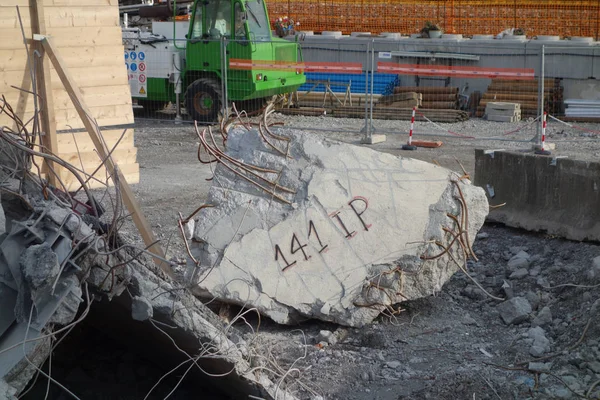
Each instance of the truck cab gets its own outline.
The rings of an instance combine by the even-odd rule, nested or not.
[[[196,0],[187,6],[173,2],[169,11],[166,6],[154,6],[141,10],[146,15],[156,16],[163,22],[152,19],[152,32],[145,32],[139,29],[123,29],[123,40],[125,47],[125,57],[132,94],[139,104],[149,109],[159,109],[169,102],[176,102],[179,94],[183,94],[185,107],[190,118],[202,122],[215,122],[222,107],[222,101],[226,96],[228,103],[235,102],[238,110],[251,111],[264,105],[266,101],[275,95],[293,92],[306,81],[300,62],[300,49],[297,43],[272,36],[265,0]],[[183,6],[185,15],[178,15]]]
[[[305,82],[305,77],[301,69],[293,65],[298,62],[299,52],[297,43],[278,38],[273,38],[264,0],[211,0],[195,2],[190,22],[185,58],[185,70],[183,78],[186,88],[186,105],[189,113],[198,120],[216,117],[220,104],[214,104],[215,96],[220,97],[222,80],[226,78],[227,96],[229,101],[235,101],[242,108],[255,108],[266,99],[276,95],[294,91]]]

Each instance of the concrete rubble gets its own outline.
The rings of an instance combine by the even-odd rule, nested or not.
[[[226,161],[217,167],[207,202],[214,207],[204,209],[196,222],[191,252],[195,262],[190,261],[187,276],[199,296],[255,308],[278,323],[289,324],[308,318],[316,318],[345,325],[359,327],[369,323],[382,312],[394,313],[393,304],[435,294],[465,261],[465,257],[488,212],[488,204],[484,191],[447,169],[421,161],[390,155],[362,147],[334,142],[314,134],[285,131],[291,142],[276,136],[267,143],[257,131],[238,128],[228,134],[226,160],[236,160],[271,171],[239,176],[232,171],[236,164]],[[250,181],[249,176],[264,184],[262,189]],[[263,188],[273,181],[268,192]]]
[[[139,348],[141,342],[152,351],[152,357],[163,365],[176,365],[194,360],[189,373],[195,379],[208,381],[229,398],[253,397],[273,400],[276,391],[278,399],[295,399],[260,369],[256,371],[252,355],[256,353],[233,327],[226,325],[198,299],[173,282],[167,281],[149,257],[140,255],[139,250],[118,236],[109,236],[106,222],[93,215],[75,213],[54,196],[43,198],[41,187],[28,178],[21,182],[5,177],[4,183],[11,191],[2,192],[0,214],[6,217],[6,233],[0,236],[0,370],[0,399],[13,399],[23,391],[56,346],[53,333],[79,323],[91,313],[103,310],[112,318],[103,322],[105,326],[131,348]],[[204,371],[221,375],[221,379],[207,378]],[[158,324],[168,327],[168,334],[157,328]]]

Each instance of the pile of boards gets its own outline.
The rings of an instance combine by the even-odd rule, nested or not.
[[[539,83],[538,79],[528,80],[517,80],[493,79],[487,90],[482,97],[477,108],[476,117],[482,117],[486,112],[486,107],[489,102],[498,102],[519,103],[522,117],[536,117],[538,113]],[[550,78],[544,79],[544,110],[553,115],[561,114],[564,107],[563,102],[563,90],[560,79]]]
[[[399,86],[394,88],[394,94],[388,97],[407,95],[415,95],[420,104],[417,106],[427,109],[457,110],[459,105],[458,100],[459,89],[455,87],[425,86],[411,87],[405,87]],[[391,106],[404,107],[404,105],[399,104]]]

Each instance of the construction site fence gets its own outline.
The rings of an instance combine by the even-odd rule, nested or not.
[[[269,81],[293,77],[299,70],[306,79],[295,91],[277,96],[277,112],[293,116],[318,116],[329,119],[327,126],[335,126],[335,118],[353,118],[356,122],[349,131],[369,136],[376,132],[398,134],[409,133],[412,116],[422,132],[424,124],[431,124],[428,133],[443,136],[476,138],[476,132],[456,132],[439,124],[462,122],[472,118],[484,118],[498,123],[498,131],[512,133],[518,121],[529,121],[530,135],[539,137],[544,112],[551,118],[564,118],[574,112],[577,117],[593,116],[599,109],[595,103],[585,104],[572,100],[594,96],[589,91],[597,91],[595,79],[600,71],[600,51],[591,47],[525,47],[517,44],[500,48],[488,44],[464,46],[447,44],[442,49],[437,45],[419,44],[418,48],[390,51],[374,41],[346,43],[336,40],[321,42],[304,47],[301,53],[287,55],[287,61],[276,62],[247,57],[255,44],[220,40],[205,44],[218,46],[219,57],[211,62],[218,62],[221,69],[211,85],[218,94],[218,114],[213,122],[237,112],[257,113],[264,105],[266,98],[240,99],[240,93],[251,94],[257,87],[255,78],[259,71]],[[174,74],[171,47],[166,44],[164,55],[159,52],[146,58],[148,72],[152,74],[153,62],[164,63],[161,75],[166,77],[165,68],[173,71],[161,85],[181,86],[179,109],[174,101],[160,101],[156,103],[134,96],[134,112],[137,119],[191,122],[196,118],[188,111],[191,79],[185,80],[184,74]],[[302,118],[286,118],[286,126],[301,129],[310,128]],[[208,108],[212,107],[211,99],[199,97],[198,101]],[[271,51],[282,53],[277,47],[282,42],[273,42]],[[139,91],[139,85],[132,85],[132,93]],[[569,101],[577,110],[568,111]],[[501,140],[510,140],[514,137],[507,134]],[[178,48],[184,48],[186,43],[179,43]],[[153,88],[148,84],[148,97]],[[139,80],[139,73],[132,78]]]
[[[485,34],[496,35],[509,28],[522,28],[527,36],[548,35],[557,35],[563,37],[581,36],[598,38],[600,26],[600,3],[596,0],[563,1],[547,0],[538,1],[528,0],[382,0],[309,0],[302,1],[277,0],[267,0],[267,6],[272,20],[286,16],[300,23],[300,30],[318,32],[329,31],[382,33],[383,32],[399,32],[405,34],[418,33],[429,22],[437,25],[446,32],[466,35]]]

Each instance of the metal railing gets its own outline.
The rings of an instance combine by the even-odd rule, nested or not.
[[[470,137],[469,133],[461,134],[438,124],[465,121],[470,118],[481,118],[511,124],[528,119],[535,131],[532,140],[541,143],[544,111],[552,118],[561,118],[565,112],[565,100],[586,98],[595,95],[585,92],[586,85],[597,89],[595,79],[600,72],[600,51],[593,46],[547,46],[543,43],[477,43],[471,40],[469,44],[420,40],[417,46],[413,41],[379,42],[373,39],[344,41],[324,39],[302,43],[302,54],[287,54],[286,42],[236,42],[222,38],[205,42],[216,49],[213,61],[220,66],[208,74],[181,70],[184,44],[162,43],[163,51],[155,51],[145,59],[148,72],[147,97],[134,96],[136,117],[168,120],[193,121],[195,117],[187,109],[195,104],[213,111],[214,121],[229,114],[234,103],[237,109],[251,113],[260,109],[275,91],[268,92],[268,96],[254,96],[255,92],[275,82],[286,82],[300,70],[307,81],[293,87],[293,92],[279,95],[278,111],[283,114],[354,118],[357,122],[343,131],[363,134],[366,142],[370,141],[374,132],[394,134],[407,132],[414,109],[417,122],[433,123],[441,136]],[[212,109],[215,99],[199,96],[196,102],[190,100],[192,84],[198,80],[212,80],[211,88],[217,93],[218,113]],[[165,77],[162,82],[179,95],[181,101],[153,100],[152,92],[158,84],[155,75]],[[300,129],[320,129],[303,125],[302,119],[290,118],[286,125]],[[139,93],[140,66],[138,61],[137,74],[132,74],[129,60],[130,78],[139,82],[132,86],[132,93]],[[255,57],[260,45],[271,45],[264,59]],[[378,127],[382,120],[393,120],[385,124],[387,129]],[[499,124],[499,131],[512,132],[512,124],[503,130]],[[587,104],[589,109],[584,112],[593,113],[595,104]],[[162,68],[158,74],[152,72],[152,68]],[[277,61],[273,61],[273,54],[278,55]],[[511,140],[509,136],[497,139]]]

